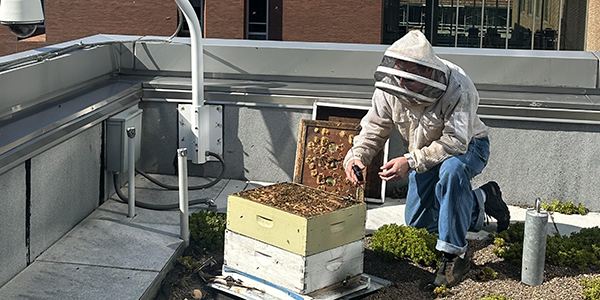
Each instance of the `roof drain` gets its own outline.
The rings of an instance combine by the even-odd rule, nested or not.
[[[212,156],[218,159],[222,166],[219,176],[212,181],[206,184],[193,186],[189,186],[187,190],[198,190],[207,188],[213,186],[222,179],[226,169],[225,163],[221,156],[213,152],[207,151],[206,155]],[[135,205],[142,208],[154,210],[173,210],[179,208],[179,203],[173,204],[165,204],[163,205],[148,203],[140,201],[135,201]],[[169,185],[161,182],[142,171],[136,168],[136,172],[162,188],[170,190],[179,190],[179,186]],[[118,172],[113,172],[113,181],[115,190],[120,200],[128,204],[128,197],[123,194],[119,185]],[[210,206],[214,206],[214,200],[208,197],[203,199],[198,199],[189,201],[189,205],[206,204]]]

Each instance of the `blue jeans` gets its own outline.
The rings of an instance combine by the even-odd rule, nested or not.
[[[418,228],[425,228],[430,232],[435,232],[439,233],[436,249],[447,253],[461,255],[466,252],[467,244],[466,237],[467,231],[478,231],[482,229],[485,216],[484,200],[480,193],[474,192],[470,182],[473,177],[482,172],[487,163],[489,155],[489,141],[487,137],[479,139],[472,139],[465,154],[451,157],[424,173],[410,172],[405,214],[406,224]]]

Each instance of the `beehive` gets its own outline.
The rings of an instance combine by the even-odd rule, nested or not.
[[[308,256],[363,239],[365,234],[366,208],[365,203],[294,183],[280,183],[274,185],[262,187],[233,194],[228,197],[227,214],[227,229],[240,234],[280,248],[302,256]],[[296,201],[301,199],[290,199],[302,195],[309,195],[324,205]],[[299,212],[304,208],[308,210],[304,215],[290,212],[294,206]],[[284,209],[273,207],[279,202],[285,201],[284,197],[290,197],[286,203],[279,203]],[[345,204],[343,208],[333,209],[336,203]],[[284,191],[294,194],[285,196]],[[259,195],[262,200],[257,200],[255,195]],[[284,210],[286,205],[290,209]]]
[[[225,234],[224,270],[232,269],[261,279],[299,294],[309,294],[362,274],[363,270],[363,255],[364,247],[362,239],[328,250],[308,256],[299,255],[246,236],[227,230]]]

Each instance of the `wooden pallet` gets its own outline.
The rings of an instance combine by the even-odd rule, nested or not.
[[[255,277],[233,269],[224,269],[223,276],[230,276],[231,279],[242,283],[239,285],[228,285],[216,282],[210,283],[210,286],[224,293],[248,300],[334,300],[338,299],[343,300],[347,300],[362,296],[389,285],[390,281],[366,274],[362,274],[357,277],[355,282],[333,286],[329,289],[323,291],[319,294],[314,296],[297,294],[267,281]]]

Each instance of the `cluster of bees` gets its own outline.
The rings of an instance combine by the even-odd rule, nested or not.
[[[339,131],[340,138],[334,138],[342,142],[337,143],[333,141],[334,137],[330,138],[330,129],[317,127],[313,130],[315,134],[312,141],[307,142],[307,154],[305,160],[306,165],[310,170],[310,176],[314,178],[318,184],[317,188],[327,191],[327,187],[335,187],[338,180],[347,184],[351,183],[346,178],[342,165],[345,155],[345,140],[352,146],[354,135],[343,131]],[[336,191],[342,193],[344,191],[333,188]],[[323,171],[328,171],[326,175]]]

